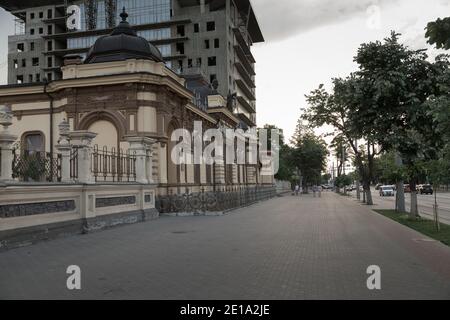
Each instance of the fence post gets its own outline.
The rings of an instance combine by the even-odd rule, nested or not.
[[[152,183],[151,175],[152,176],[152,158],[151,152],[152,148],[152,144],[155,143],[155,140],[147,137],[131,136],[126,139],[129,143],[129,150],[136,153],[136,182],[144,184]],[[150,152],[147,151],[150,150]]]
[[[61,138],[56,146],[57,149],[61,155],[61,182],[65,183],[72,182],[70,175],[70,156],[72,148],[68,140],[70,128],[69,124],[64,118],[63,121],[58,125],[59,129],[59,134]]]
[[[78,179],[76,180],[80,183],[90,184],[95,183],[92,172],[91,168],[92,164],[91,160],[92,148],[91,144],[93,140],[98,134],[84,130],[80,130],[78,131],[73,131],[69,133],[70,140],[73,147],[78,149],[78,166],[77,170],[78,174]]]
[[[17,137],[9,132],[8,128],[12,123],[12,113],[8,107],[4,106],[0,106],[0,125],[3,126],[3,130],[0,133],[0,156],[1,161],[0,174],[0,182],[8,182],[13,180],[13,157],[12,144],[16,141]]]

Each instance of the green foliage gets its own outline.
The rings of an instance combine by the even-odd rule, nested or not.
[[[321,174],[326,168],[328,152],[326,143],[323,139],[311,133],[307,133],[300,137],[295,138],[297,142],[292,151],[291,158],[291,163],[298,169],[300,174],[303,178],[303,181],[305,185],[309,183],[319,184],[321,180]]]
[[[339,188],[343,188],[352,184],[353,182],[353,180],[351,176],[349,175],[341,175],[335,179],[335,185]]]
[[[441,49],[446,49],[446,50],[450,49],[450,16],[443,19],[439,18],[435,21],[427,24],[425,37],[428,38],[428,43],[432,45],[436,45],[436,48]]]
[[[323,184],[328,184],[328,183],[332,177],[332,175],[327,173],[328,174],[323,174],[321,178],[322,185]]]
[[[276,175],[275,176],[276,179],[286,181],[291,181],[292,183],[293,178],[292,178],[295,173],[295,167],[292,162],[292,156],[293,148],[287,145],[283,144],[280,149],[279,158],[279,169]]]
[[[283,135],[283,130],[279,128],[274,125],[266,124],[263,128],[267,130],[268,134],[268,147],[271,148],[272,144],[272,139],[271,130],[273,129],[278,130],[279,134],[279,151],[278,149],[279,155],[279,168],[277,173],[275,176],[276,179],[284,181],[293,181],[292,177],[295,172],[295,165],[294,167],[291,160],[292,156],[292,148],[285,144],[284,133]]]
[[[374,175],[376,156],[386,151],[395,150],[400,152],[404,163],[407,167],[405,173],[392,166],[386,167],[383,174],[385,179],[389,180],[406,175],[414,182],[423,175],[422,162],[439,158],[440,151],[450,139],[449,93],[450,77],[448,56],[439,56],[435,62],[430,62],[424,50],[412,50],[398,42],[399,35],[393,32],[382,42],[378,41],[362,44],[358,50],[355,60],[359,69],[344,79],[333,79],[333,94],[326,92],[322,85],[306,97],[310,107],[305,113],[305,118],[314,126],[330,125],[334,127],[336,139],[343,139],[353,150],[357,167],[366,187]],[[355,139],[364,139],[366,145],[362,148],[356,148]]]
[[[376,180],[385,184],[393,184],[400,181],[404,181],[407,177],[405,167],[397,165],[395,161],[395,152],[389,152],[383,154],[378,158],[375,159],[375,166],[374,173]]]

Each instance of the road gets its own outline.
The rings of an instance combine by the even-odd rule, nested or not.
[[[370,210],[352,199],[324,191],[321,198],[314,198],[310,195],[298,197],[289,195],[243,208],[222,216],[163,217],[157,220],[120,227],[100,232],[49,241],[0,253],[0,299],[38,298],[43,299],[282,299],[450,299],[450,248]],[[66,286],[68,265],[78,265],[81,269],[81,290],[68,290]],[[368,290],[367,285],[367,267],[377,265],[381,270],[381,290]]]
[[[450,192],[437,192],[437,200],[439,211],[440,221],[450,225]],[[419,214],[425,218],[433,219],[433,215],[434,195],[422,195],[418,194],[418,204]],[[379,206],[384,209],[395,209],[395,197],[382,197],[379,195],[379,191],[372,188],[372,193],[374,204]],[[405,193],[405,200],[406,210],[410,211],[410,193]],[[356,191],[351,192],[352,197],[356,198]]]

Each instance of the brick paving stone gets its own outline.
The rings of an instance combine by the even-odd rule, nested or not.
[[[38,298],[43,299],[71,299],[75,298],[98,299],[403,299],[450,299],[450,248],[438,242],[423,241],[426,237],[376,213],[350,199],[325,191],[320,199],[309,195],[298,197],[288,195],[231,212],[223,216],[163,217],[157,220],[120,227],[101,232],[58,239],[0,253],[0,299]],[[82,290],[70,292],[66,287],[66,267],[73,264],[80,265],[82,274]],[[382,290],[371,291],[366,288],[366,268],[370,265],[381,266]]]

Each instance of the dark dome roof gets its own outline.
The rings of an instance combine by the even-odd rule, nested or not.
[[[136,32],[132,29],[130,25],[126,20],[128,16],[123,7],[123,11],[120,15],[122,20],[114,29],[110,35],[99,37],[90,49],[84,62],[89,64],[94,63],[118,61],[129,59],[145,59],[159,62],[163,61],[162,55],[158,49],[147,41],[145,38],[137,36]]]

